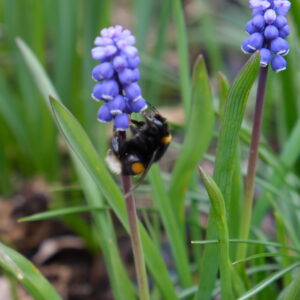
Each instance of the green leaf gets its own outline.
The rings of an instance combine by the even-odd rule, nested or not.
[[[300,299],[300,273],[298,272],[295,279],[293,280],[288,289],[288,291],[284,299],[285,300],[296,300]]]
[[[62,299],[51,285],[43,276],[36,267],[27,260],[27,259],[17,252],[1,243],[0,244],[0,265],[4,270],[10,274],[21,283],[36,300],[60,300]]]
[[[273,274],[252,288],[246,293],[242,296],[237,299],[240,300],[244,300],[248,299],[253,296],[256,295],[262,290],[287,273],[291,271],[297,267],[300,266],[300,263],[298,262],[297,262],[279,271],[274,274]]]
[[[208,147],[213,134],[214,116],[211,89],[204,60],[202,56],[199,56],[195,64],[193,75],[192,94],[192,102],[190,112],[188,116],[188,124],[186,130],[186,136],[180,152],[173,170],[170,184],[169,193],[176,216],[180,216],[181,221],[183,219],[184,201],[184,197],[196,168]]]
[[[231,263],[229,255],[228,232],[226,217],[226,211],[225,206],[224,199],[221,192],[215,182],[207,175],[204,172],[200,167],[199,172],[208,194],[211,202],[211,207],[214,211],[213,217],[215,218],[214,222],[217,226],[219,242],[219,248],[220,258],[219,262],[220,266],[221,282],[221,295],[222,299],[227,300],[233,299],[232,282],[231,274],[232,272],[231,267]]]
[[[191,108],[191,94],[190,73],[188,49],[187,45],[188,45],[187,35],[184,17],[184,11],[180,0],[174,0],[172,4],[174,11],[174,16],[176,28],[176,31],[178,35],[176,41],[177,39],[177,46],[179,57],[179,62],[180,74],[179,72],[180,80],[180,87],[183,101],[183,105],[185,113],[185,116],[188,116],[188,113]]]
[[[229,211],[228,205],[230,197],[233,173],[234,169],[233,166],[235,160],[241,125],[243,118],[249,93],[258,73],[259,67],[259,54],[256,53],[251,57],[235,80],[229,91],[228,98],[226,102],[222,124],[218,141],[216,158],[214,172],[214,179],[219,188],[224,198],[227,212]],[[197,299],[206,300],[210,299],[212,291],[214,287],[218,268],[218,254],[217,247],[211,245],[207,245],[204,250],[202,261],[202,268],[200,276],[201,279],[197,296]],[[213,239],[217,236],[216,225],[213,220],[215,221],[214,210],[210,210],[209,221],[207,235],[207,239]]]
[[[106,168],[103,160],[98,155],[85,132],[81,126],[69,111],[57,100],[51,97],[50,98],[51,104],[56,121],[59,128],[69,145],[71,149],[91,175],[97,185],[100,189],[115,213],[126,230],[129,231],[126,210],[123,195]],[[165,265],[159,253],[152,242],[143,226],[140,224],[141,237],[146,260],[148,267],[152,275],[165,298],[166,299],[175,299],[177,298]]]
[[[187,251],[184,238],[181,231],[172,207],[172,202],[169,197],[163,184],[163,181],[157,165],[153,165],[149,173],[149,177],[152,189],[154,202],[160,213],[161,218],[169,239],[175,263],[182,286],[186,287],[190,286],[192,281],[191,276]]]
[[[108,209],[108,208],[96,206],[74,206],[76,207],[71,207],[59,209],[54,209],[50,211],[43,212],[34,214],[30,216],[24,217],[18,220],[18,222],[35,221],[43,220],[48,219],[60,217],[71,214],[82,213],[82,212],[103,211]]]

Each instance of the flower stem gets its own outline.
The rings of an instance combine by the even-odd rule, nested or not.
[[[130,229],[131,243],[132,246],[135,265],[139,290],[139,299],[144,300],[150,300],[149,293],[148,284],[143,250],[141,242],[140,234],[138,226],[138,217],[137,217],[135,201],[131,192],[130,194],[131,188],[131,180],[129,176],[122,175],[121,178],[123,189],[124,195],[126,195],[126,205],[129,224]],[[123,132],[119,135],[125,139],[127,133]]]
[[[264,68],[261,67],[259,76],[257,92],[256,99],[256,103],[253,122],[251,143],[249,157],[247,174],[246,179],[246,184],[244,200],[244,206],[242,214],[240,232],[239,238],[243,239],[247,239],[249,235],[252,212],[254,189],[255,178],[256,172],[256,167],[258,155],[258,150],[259,144],[263,110],[265,95],[266,83],[267,81],[268,67]],[[237,255],[237,259],[241,259],[245,258],[247,249],[247,244],[240,244],[238,248]]]

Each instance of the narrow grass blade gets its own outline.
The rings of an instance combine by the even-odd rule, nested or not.
[[[298,272],[295,279],[293,280],[288,289],[288,291],[284,299],[285,300],[296,300],[300,299],[300,272]]]
[[[199,173],[208,193],[211,203],[211,207],[215,212],[214,217],[216,218],[214,221],[217,226],[219,242],[219,247],[220,259],[219,261],[221,277],[221,291],[222,299],[227,300],[233,299],[232,282],[231,274],[232,274],[231,268],[231,264],[229,256],[228,231],[227,225],[226,210],[225,206],[224,199],[221,192],[215,182],[199,167]]]
[[[228,207],[232,184],[232,179],[234,168],[232,168],[235,158],[241,125],[243,118],[248,97],[251,88],[257,76],[259,68],[259,54],[254,54],[249,60],[235,80],[229,91],[228,98],[226,102],[224,114],[218,141],[217,152],[214,171],[214,179],[223,195],[225,202],[227,212],[231,211]],[[217,247],[211,245],[207,245],[204,250],[202,261],[202,269],[200,275],[201,279],[197,296],[197,299],[206,300],[210,299],[212,291],[214,287],[218,269],[217,260],[218,254]],[[209,223],[207,233],[207,239],[214,239],[217,235],[215,220],[214,210],[210,210]]]
[[[261,240],[243,239],[229,239],[229,243],[244,243],[258,245],[263,245],[267,247],[269,246],[273,247],[282,248],[294,251],[298,253],[300,253],[300,249],[293,247],[287,246],[279,243],[266,241]],[[199,244],[203,245],[208,244],[215,244],[219,243],[219,240],[214,239],[212,240],[194,241],[190,242],[193,244]]]
[[[174,0],[173,3],[174,15],[176,27],[177,37],[177,47],[179,55],[180,80],[180,85],[183,102],[184,111],[186,116],[187,116],[191,107],[191,88],[190,71],[188,55],[188,43],[184,17],[184,11],[180,0]]]
[[[52,286],[43,276],[34,265],[30,263],[27,259],[17,252],[1,243],[0,244],[0,265],[4,270],[10,274],[22,284],[26,288],[29,293],[34,299],[43,300],[61,300],[62,298],[60,297]]]
[[[181,283],[183,287],[187,287],[191,285],[191,272],[190,274],[188,255],[186,247],[184,238],[181,231],[172,207],[173,203],[168,196],[168,195],[163,184],[163,181],[157,165],[153,165],[149,173],[149,177],[152,188],[153,194],[153,199],[157,208],[158,208],[161,217],[169,239],[175,263]]]
[[[173,170],[169,190],[169,194],[176,216],[179,216],[180,221],[183,222],[184,197],[196,168],[208,147],[213,134],[214,116],[211,89],[204,60],[202,56],[199,56],[195,64],[193,75],[192,96],[192,102],[190,111],[187,117],[189,121],[186,130],[187,133],[182,147]]]
[[[267,252],[265,253],[261,253],[253,255],[250,256],[240,260],[235,261],[232,263],[233,265],[246,262],[257,259],[261,258],[274,257],[284,257],[297,258],[297,257],[276,252],[274,253]]]
[[[16,42],[19,49],[22,55],[35,82],[36,83],[38,88],[44,99],[48,99],[49,94],[56,98],[59,98],[52,84],[48,78],[45,74],[45,72],[43,68],[34,55],[29,47],[24,43],[22,39],[18,38],[16,38]],[[45,102],[49,105],[49,101]]]
[[[104,195],[120,221],[127,231],[129,230],[126,213],[125,205],[123,197],[119,188],[116,184],[106,168],[103,160],[99,158],[92,144],[81,126],[68,110],[57,100],[51,97],[50,99],[55,118],[58,126],[69,145],[71,149],[88,171],[93,179]],[[159,253],[150,239],[144,227],[140,224],[140,231],[147,265],[153,277],[165,298],[166,299],[177,299],[176,295],[165,265]]]
[[[56,209],[44,212],[38,213],[35,214],[30,216],[24,217],[18,220],[18,222],[21,222],[36,221],[54,218],[61,217],[67,215],[80,213],[84,212],[103,211],[107,210],[108,208],[96,206],[74,206],[76,207],[71,207],[59,209]]]
[[[300,266],[300,263],[298,262],[291,265],[284,269],[279,271],[274,274],[273,274],[252,288],[246,293],[242,296],[237,299],[239,300],[245,300],[250,298],[257,294],[262,290],[287,273]]]

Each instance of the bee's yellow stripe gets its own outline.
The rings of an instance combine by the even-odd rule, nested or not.
[[[131,167],[132,170],[134,174],[140,174],[144,172],[145,170],[145,169],[144,165],[140,162],[136,162],[132,164]]]
[[[164,144],[169,144],[171,142],[172,138],[172,137],[170,134],[166,136],[161,139],[161,142]]]

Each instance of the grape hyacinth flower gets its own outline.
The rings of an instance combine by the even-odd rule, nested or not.
[[[284,57],[289,51],[289,44],[285,38],[290,34],[290,29],[287,20],[286,15],[290,8],[291,4],[289,0],[249,0],[249,6],[253,10],[252,14],[253,18],[246,24],[246,32],[250,35],[242,44],[241,48],[244,53],[253,53],[256,51],[260,51],[261,57],[261,66],[266,67],[270,64],[274,71],[279,72],[286,69],[287,63]]]
[[[100,35],[94,41],[95,46],[92,50],[92,57],[100,62],[92,71],[92,78],[98,82],[93,88],[92,97],[97,101],[101,101],[105,102],[100,108],[98,112],[98,120],[101,122],[108,122],[113,121],[115,130],[120,131],[124,131],[129,127],[130,113],[138,113],[144,111],[147,107],[147,102],[142,96],[140,87],[138,83],[140,76],[138,68],[140,61],[137,48],[133,46],[135,43],[135,38],[128,29],[123,29],[121,25],[117,25],[101,30]]]

